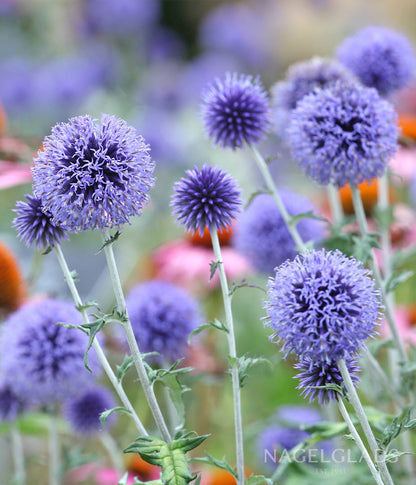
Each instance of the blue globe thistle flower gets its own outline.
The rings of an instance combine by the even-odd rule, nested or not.
[[[414,76],[416,64],[413,50],[407,38],[403,35],[386,28],[370,26],[363,29],[354,35],[346,39],[337,50],[337,58],[354,73],[364,85],[376,88],[381,95],[385,96],[405,86]]]
[[[61,123],[52,128],[52,134],[44,139],[43,149],[39,151],[32,170],[34,183],[33,188],[35,197],[40,199],[45,209],[51,213],[55,222],[69,232],[117,227],[129,221],[130,216],[139,215],[149,199],[148,193],[154,182],[152,175],[154,165],[149,156],[149,148],[135,129],[116,117],[103,114],[100,125],[89,116],[80,116],[70,119],[68,123]]]
[[[182,224],[190,231],[198,232],[202,235],[206,227],[221,231],[227,226],[240,210],[242,202],[240,196],[241,192],[233,178],[226,172],[217,167],[205,165],[200,169],[196,168],[186,171],[187,178],[183,178],[174,184],[174,194],[170,205],[174,208],[173,213]]]
[[[201,323],[201,319],[197,302],[181,288],[171,283],[156,280],[152,280],[136,286],[129,293],[126,302],[133,330],[142,352],[157,352],[161,355],[160,359],[175,360],[184,356],[188,335]]]
[[[390,159],[395,153],[398,137],[397,116],[392,106],[378,95],[376,90],[363,87],[357,84],[349,84],[338,82],[326,89],[315,91],[298,102],[297,106],[292,112],[290,125],[288,129],[288,139],[293,158],[299,163],[304,172],[318,183],[324,185],[331,183],[340,188],[346,184],[356,185],[366,180],[370,180],[383,174]]]
[[[71,428],[77,433],[84,435],[88,435],[101,430],[100,416],[102,412],[109,410],[115,407],[115,400],[110,391],[103,387],[97,386],[89,389],[80,396],[68,400],[65,404],[64,414]],[[114,422],[115,416],[113,412],[108,418],[106,422],[106,427],[111,426]]]
[[[332,252],[323,249],[318,251],[308,251],[298,256],[292,261],[288,261],[277,268],[275,278],[270,278],[268,285],[268,300],[265,305],[269,319],[267,325],[272,327],[274,331],[272,338],[283,343],[282,351],[287,353],[294,351],[301,360],[309,356],[315,362],[331,362],[353,355],[363,346],[366,339],[376,334],[375,326],[379,325],[381,303],[379,291],[375,289],[375,284],[370,271],[363,267],[362,263],[353,258],[349,258],[337,250]]]
[[[279,265],[288,259],[292,259],[297,255],[295,242],[290,234],[273,197],[266,194],[259,194],[250,204],[235,224],[233,243],[236,249],[246,256],[256,269],[265,273],[270,273]],[[295,225],[303,242],[311,241],[318,242],[324,238],[324,227],[322,222],[312,218],[303,218]],[[312,205],[307,199],[292,192],[280,190],[282,201],[288,212],[291,216],[315,210]]]
[[[44,210],[40,200],[30,195],[25,194],[27,201],[19,201],[17,202],[15,211],[17,215],[13,222],[13,226],[17,229],[18,236],[28,247],[33,243],[37,249],[47,248],[51,248],[60,243],[61,239],[69,239],[65,231],[53,222],[51,214]]]
[[[17,415],[25,410],[27,406],[23,399],[17,394],[16,394],[8,384],[3,381],[0,385],[0,422],[5,421],[13,421],[17,416]]]
[[[47,405],[62,401],[72,395],[76,395],[84,385],[88,384],[92,378],[91,374],[85,369],[83,359],[88,340],[86,334],[79,330],[66,328],[58,323],[63,322],[68,324],[77,325],[81,324],[82,320],[78,311],[69,303],[56,300],[47,299],[24,305],[10,316],[3,326],[0,343],[1,371],[14,393],[29,403]],[[90,367],[95,370],[97,361],[94,353],[90,351],[89,358]]]
[[[301,395],[305,398],[309,396],[309,403],[317,399],[320,405],[328,404],[331,401],[336,401],[339,395],[337,391],[333,389],[317,389],[317,387],[332,384],[342,387],[343,380],[336,361],[321,362],[317,361],[313,361],[309,358],[305,358],[294,367],[302,371],[294,377],[300,379],[300,383],[296,389],[302,389]],[[356,375],[361,369],[357,364],[357,360],[353,358],[345,358],[347,368],[351,376],[352,381],[356,386],[360,378]]]
[[[213,139],[215,143],[223,147],[242,148],[244,143],[253,144],[262,139],[270,124],[270,114],[268,97],[258,78],[254,79],[250,76],[227,73],[224,80],[218,78],[202,93],[202,117],[208,136]]]

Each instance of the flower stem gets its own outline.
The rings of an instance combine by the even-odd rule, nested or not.
[[[250,145],[250,147],[254,153],[256,162],[268,189],[275,200],[279,210],[288,230],[294,241],[299,252],[303,252],[307,249],[295,225],[291,224],[291,217],[287,211],[279,194],[269,170],[267,164],[255,146]]]
[[[12,450],[14,466],[14,478],[13,482],[17,485],[26,485],[26,475],[24,459],[24,453],[22,439],[17,423],[13,420],[11,427],[11,434]]]
[[[233,360],[231,367],[234,409],[235,430],[237,469],[238,478],[236,483],[240,485],[244,484],[244,458],[243,435],[241,403],[241,392],[239,380],[239,371],[236,359],[237,359],[236,345],[230,295],[225,271],[222,259],[220,245],[216,229],[211,228],[210,232],[211,236],[212,244],[219,274],[225,313],[229,351],[229,355]]]
[[[354,425],[344,404],[340,396],[337,400],[338,407],[353,437],[356,444],[360,450],[369,468],[371,473],[374,478],[377,485],[384,485],[379,472],[376,468],[365,446]]]
[[[60,445],[59,434],[57,424],[56,409],[53,409],[50,414],[49,437],[49,485],[60,485]]]
[[[100,362],[106,374],[124,406],[129,411],[137,429],[141,435],[145,436],[149,435],[136,413],[120,382],[118,380],[100,345],[99,341],[95,338],[93,342],[93,346],[96,352]],[[89,323],[90,321],[88,314],[82,303],[80,296],[68,266],[60,245],[56,245],[54,248],[66,281],[76,306],[79,310],[82,316],[84,323]]]
[[[390,301],[386,294],[378,265],[374,256],[374,252],[372,249],[371,254],[371,264],[375,280],[377,285],[380,289],[385,305],[385,314],[393,339],[398,350],[402,362],[408,362],[408,359],[404,345],[399,333],[393,317]],[[353,199],[353,203],[359,228],[362,236],[368,235],[368,231],[367,222],[359,190],[356,185],[351,186]]]
[[[348,392],[349,399],[355,411],[371,450],[374,459],[378,465],[383,479],[386,485],[394,485],[386,464],[384,459],[379,453],[379,448],[360,400],[357,393],[344,359],[340,359],[337,363],[343,379],[346,388]]]
[[[99,435],[100,440],[103,446],[106,450],[112,463],[114,468],[119,476],[120,478],[124,471],[123,461],[122,461],[118,447],[113,438],[108,432],[104,430],[104,431],[100,432]]]
[[[164,441],[170,444],[171,438],[164,418],[158,403],[152,386],[149,380],[133,330],[129,319],[124,296],[111,242],[108,230],[107,229],[103,235],[104,249],[118,309],[126,318],[122,325],[124,330],[137,372],[140,380],[147,400],[155,421]]]
[[[341,202],[339,196],[339,194],[336,188],[333,184],[329,184],[327,187],[328,198],[330,206],[334,224],[337,225],[341,223],[344,217],[344,214]]]

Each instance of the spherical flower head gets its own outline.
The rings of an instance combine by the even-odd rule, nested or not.
[[[266,194],[259,194],[250,204],[236,222],[233,243],[236,249],[248,258],[256,269],[270,275],[276,267],[288,259],[292,259],[297,255],[295,242],[290,234],[273,197]],[[295,225],[303,241],[320,242],[324,236],[324,226],[322,222],[312,218],[303,218]],[[281,190],[279,192],[284,205],[291,216],[312,211],[314,212],[314,208],[308,200],[292,192]]]
[[[7,383],[3,382],[0,385],[0,422],[9,421],[13,421],[18,415],[20,413],[24,411],[26,407],[25,403],[20,396],[15,393]]]
[[[335,60],[316,57],[312,59],[296,63],[289,68],[286,78],[284,80],[277,83],[272,87],[272,106],[277,118],[282,117],[287,121],[287,115],[296,107],[298,102],[306,95],[311,93],[316,89],[324,89],[338,81],[351,82],[355,82],[355,76],[345,67],[339,62]]]
[[[269,318],[267,325],[272,327],[274,331],[272,338],[283,343],[282,350],[287,354],[293,350],[301,359],[309,357],[318,362],[336,361],[354,354],[364,345],[364,341],[375,334],[375,328],[379,323],[381,306],[379,293],[375,288],[375,283],[371,276],[371,272],[363,267],[362,263],[353,258],[349,258],[337,250],[332,252],[323,249],[318,251],[308,251],[276,268],[275,278],[270,278],[268,285],[268,301],[264,304]]]
[[[116,404],[113,395],[106,388],[97,386],[89,389],[80,396],[68,400],[65,404],[64,414],[71,428],[77,433],[84,435],[89,435],[100,431],[102,428],[100,420],[100,415],[105,411],[114,408]],[[113,424],[115,415],[113,413],[107,418],[106,427]]]
[[[188,231],[199,231],[202,237],[206,227],[221,231],[231,224],[231,219],[235,218],[240,209],[242,202],[240,197],[241,192],[233,178],[226,172],[217,167],[205,165],[200,169],[196,168],[186,171],[186,177],[175,183],[171,204],[174,208],[173,213]]]
[[[103,114],[100,125],[89,116],[80,116],[70,119],[68,123],[61,123],[53,127],[51,135],[45,138],[43,149],[39,151],[32,170],[34,195],[41,200],[44,210],[52,214],[54,222],[69,232],[117,227],[129,221],[130,216],[139,215],[149,199],[148,193],[154,182],[152,176],[154,165],[149,156],[149,148],[135,129],[116,117]]]
[[[381,95],[385,96],[405,86],[413,78],[415,71],[415,58],[413,50],[407,38],[403,35],[386,28],[371,26],[363,29],[354,35],[346,39],[337,50],[337,58],[354,73],[364,85],[376,88]]]
[[[328,88],[315,91],[298,102],[297,106],[292,112],[290,125],[288,129],[288,139],[293,158],[299,163],[304,172],[318,183],[324,185],[333,184],[339,188],[347,184],[355,185],[382,175],[386,170],[388,162],[395,152],[398,138],[397,116],[392,106],[378,95],[376,90],[357,85],[338,82]]]
[[[324,362],[314,361],[309,358],[305,358],[294,367],[302,371],[294,377],[301,379],[297,388],[302,390],[301,395],[305,398],[309,396],[309,402],[313,402],[317,399],[320,405],[325,405],[332,401],[336,401],[340,394],[334,389],[329,388],[325,389],[319,387],[330,385],[336,385],[342,387],[344,381],[339,370],[337,363],[333,361]],[[345,359],[347,368],[351,376],[353,382],[356,386],[360,378],[356,375],[361,369],[357,364],[357,360],[352,358]]]
[[[51,248],[60,243],[61,239],[69,239],[65,231],[55,223],[53,222],[51,214],[47,211],[43,209],[41,201],[33,196],[25,194],[27,201],[18,201],[15,210],[17,216],[14,220],[13,224],[17,231],[19,237],[28,247],[33,243],[37,249],[44,249]]]
[[[2,358],[0,362],[2,373],[14,392],[30,403],[44,405],[49,405],[63,400],[78,393],[82,386],[90,383],[92,376],[85,368],[83,361],[88,339],[85,333],[77,329],[70,329],[57,324],[61,322],[68,324],[77,325],[83,323],[79,313],[70,303],[56,300],[47,299],[26,304],[12,314],[4,324],[0,342],[0,354]],[[89,365],[95,371],[97,362],[95,354],[90,350],[89,357]]]
[[[25,293],[25,283],[16,257],[7,246],[0,242],[0,315],[7,314],[16,310],[22,303]]]
[[[159,352],[158,360],[175,360],[184,356],[188,335],[202,322],[197,302],[183,289],[171,283],[153,280],[136,286],[130,291],[126,302],[133,330],[142,352]]]
[[[242,148],[244,143],[254,144],[263,137],[270,124],[270,113],[268,97],[258,78],[253,79],[251,76],[227,73],[224,79],[217,78],[202,94],[202,117],[208,136],[213,139],[214,143],[223,147]]]

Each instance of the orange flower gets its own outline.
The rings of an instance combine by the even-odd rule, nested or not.
[[[133,473],[139,475],[142,480],[146,481],[158,478],[160,474],[160,468],[147,462],[141,458],[139,454],[134,453],[126,455],[126,464],[128,471]]]
[[[366,215],[371,215],[374,208],[377,203],[378,193],[378,184],[377,179],[374,179],[369,182],[371,183],[364,182],[358,185],[358,188],[360,192],[364,207]],[[354,214],[354,210],[352,198],[352,193],[349,185],[346,185],[340,189],[339,193],[343,209],[345,214],[349,215]],[[390,187],[389,194],[390,201],[393,201],[395,199],[394,194],[392,189]]]
[[[202,246],[212,248],[210,232],[208,228],[206,227],[202,236],[201,236],[197,230],[194,234],[188,232],[188,238],[192,244],[198,246]],[[225,246],[230,244],[232,233],[232,227],[228,225],[222,232],[218,231],[217,232],[221,246]]]
[[[14,255],[5,245],[0,242],[0,312],[4,314],[14,311],[19,307],[23,300],[25,293],[25,287],[18,263]]]
[[[410,138],[414,140],[416,140],[416,117],[415,115],[407,114],[400,114],[399,117],[399,127],[401,128],[402,134],[405,137]]]

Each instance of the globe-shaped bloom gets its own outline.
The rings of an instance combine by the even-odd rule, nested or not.
[[[407,38],[403,35],[386,28],[370,26],[363,29],[354,35],[346,39],[337,50],[337,58],[354,73],[364,85],[376,88],[381,95],[385,96],[405,86],[414,76],[416,64],[413,50]]]
[[[184,356],[188,335],[202,322],[197,302],[183,289],[171,283],[153,280],[141,284],[133,288],[128,295],[126,303],[134,333],[142,352],[159,352],[158,360],[175,360]]]
[[[322,388],[323,386],[332,385],[336,385],[342,387],[344,381],[338,367],[337,363],[333,361],[325,362],[313,361],[309,358],[305,358],[294,367],[302,371],[294,377],[301,379],[297,388],[302,390],[301,395],[305,398],[309,396],[309,403],[317,399],[320,405],[328,404],[331,401],[336,401],[339,395],[335,389],[329,388]],[[361,370],[357,364],[357,360],[353,358],[347,358],[345,362],[353,382],[356,386],[360,378],[356,374]]]
[[[101,430],[100,416],[104,411],[109,410],[115,407],[115,400],[110,391],[103,387],[96,386],[89,389],[81,395],[67,401],[65,404],[64,414],[71,428],[77,433],[83,435],[87,435],[95,433]],[[108,418],[106,422],[106,427],[113,424],[115,416],[113,412]]]
[[[293,158],[298,162],[306,174],[320,184],[326,185],[331,183],[340,188],[346,184],[356,185],[366,180],[368,181],[381,175],[385,172],[388,162],[395,152],[398,138],[397,117],[393,107],[379,96],[375,89],[366,88],[356,84],[338,82],[328,88],[316,91],[302,98],[292,112],[290,125],[288,129],[288,139]]]
[[[272,108],[274,113],[275,119],[279,129],[284,129],[287,124],[290,113],[296,107],[298,102],[306,95],[311,93],[316,89],[322,89],[326,88],[337,81],[350,82],[355,82],[355,76],[345,67],[339,62],[335,60],[316,57],[310,60],[298,62],[290,67],[284,80],[277,83],[271,88],[272,96]]]
[[[74,325],[82,324],[82,320],[78,311],[69,303],[56,300],[47,299],[26,304],[10,316],[3,326],[0,344],[0,353],[2,357],[0,363],[2,373],[13,392],[29,403],[48,405],[58,402],[78,393],[83,386],[89,384],[93,376],[85,369],[83,360],[88,340],[85,333],[77,329],[69,329],[57,323],[64,323]],[[90,367],[95,371],[96,367],[96,355],[90,351],[89,360]]]
[[[309,356],[315,362],[324,362],[335,361],[355,354],[364,345],[364,341],[376,333],[375,328],[379,324],[380,314],[380,296],[371,277],[371,272],[363,267],[361,262],[347,257],[337,250],[333,252],[322,249],[318,251],[308,251],[276,268],[276,276],[268,282],[268,299],[265,304],[269,319],[267,323],[274,331],[272,338],[283,343],[282,350],[287,354],[293,350],[301,360]]]
[[[233,149],[242,147],[244,143],[253,144],[264,137],[270,123],[270,113],[268,96],[257,78],[254,79],[250,76],[227,73],[224,79],[217,79],[202,92],[202,119],[208,136],[213,139],[214,143],[224,147],[229,147]]]
[[[233,243],[236,249],[248,258],[255,268],[262,272],[270,274],[276,267],[288,259],[293,259],[296,255],[296,245],[290,234],[273,197],[266,194],[259,194],[250,204],[236,222]],[[322,222],[312,218],[304,218],[297,223],[296,227],[303,242],[309,241],[318,242],[324,238],[324,227]],[[306,199],[292,192],[283,190],[279,191],[282,201],[290,216],[314,211],[312,204]]]
[[[68,239],[68,236],[63,229],[53,222],[51,214],[44,210],[40,200],[30,195],[25,194],[27,201],[17,201],[15,212],[18,213],[13,224],[17,231],[19,238],[28,246],[34,244],[37,249],[45,249],[49,247],[53,248],[56,245],[60,243],[61,239]]]
[[[52,214],[54,222],[69,232],[117,227],[129,221],[130,217],[141,213],[143,207],[149,200],[148,193],[154,182],[152,176],[154,165],[149,156],[149,148],[134,128],[129,126],[122,120],[110,115],[102,115],[100,125],[89,116],[81,116],[70,119],[68,123],[61,123],[53,127],[51,135],[45,138],[43,146],[34,161],[33,174],[33,185],[34,195],[41,200],[44,210]]]
[[[19,413],[23,412],[26,408],[26,404],[19,395],[14,392],[9,385],[4,382],[0,383],[0,422],[5,421],[12,421],[16,418]]]
[[[198,231],[202,236],[206,227],[221,231],[227,227],[239,211],[242,203],[240,196],[241,192],[233,178],[226,172],[217,167],[205,165],[200,169],[196,168],[186,171],[186,177],[175,183],[171,206],[173,206],[173,213],[182,224],[190,231]]]

